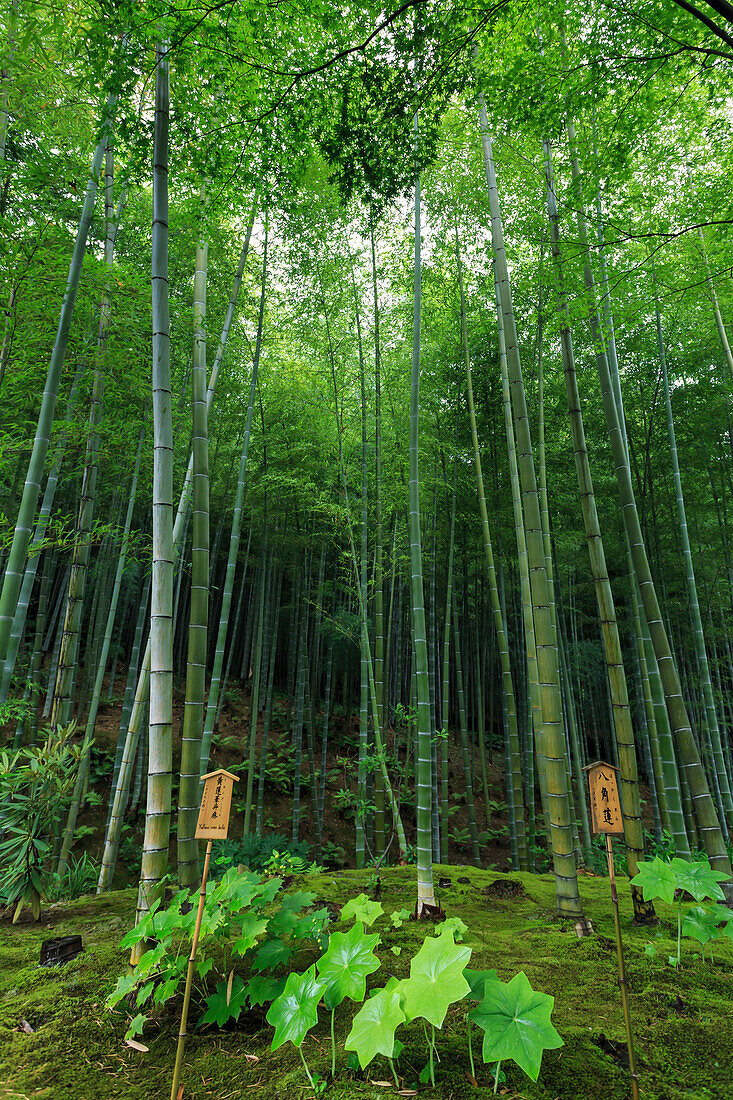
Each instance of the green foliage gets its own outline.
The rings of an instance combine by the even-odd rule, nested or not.
[[[715,938],[720,934],[727,935],[728,922],[720,933],[717,927],[723,920],[719,917],[714,923],[712,916],[706,917],[704,909],[696,908],[682,921],[682,893],[686,892],[699,902],[707,899],[724,901],[725,897],[719,883],[728,880],[728,875],[713,870],[707,861],[687,861],[675,857],[668,864],[657,856],[651,861],[643,861],[638,864],[638,873],[631,881],[633,885],[641,887],[645,901],[659,898],[671,904],[677,898],[677,955],[669,958],[670,963],[678,968],[681,964],[681,938],[683,934],[690,935],[702,944]],[[719,914],[721,907],[717,906],[714,911]]]
[[[341,911],[341,920],[354,919],[369,927],[384,913],[381,903],[370,900],[365,893],[361,893],[355,898],[349,900]]]
[[[49,731],[42,745],[19,749],[13,756],[4,751],[0,756],[0,804],[3,808],[2,837],[0,844],[0,901],[7,906],[15,906],[13,921],[17,921],[24,907],[30,907],[36,920],[40,917],[41,900],[50,883],[51,837],[70,801],[81,756],[80,747],[71,743],[76,723],[72,723],[67,727]]]
[[[525,974],[521,971],[507,983],[485,979],[483,999],[469,1016],[484,1032],[482,1054],[485,1063],[494,1063],[509,1059],[514,1060],[533,1081],[538,1079],[543,1050],[558,1048],[564,1044],[550,1020],[555,998],[533,989]]]
[[[231,867],[220,880],[207,883],[196,968],[197,977],[203,982],[219,958],[236,957],[256,971],[246,980],[231,971],[227,980],[225,968],[215,991],[206,997],[206,1011],[201,1022],[216,1022],[220,1025],[230,1018],[237,1019],[248,998],[251,1005],[260,1004],[279,995],[283,981],[270,972],[287,963],[297,942],[318,938],[328,922],[327,911],[303,912],[311,906],[313,895],[308,893],[281,896],[273,913],[272,906],[281,888],[281,879],[263,878],[250,872],[239,873]],[[177,893],[167,908],[162,909],[158,899],[135,928],[122,939],[122,947],[129,947],[146,940],[156,944],[145,952],[132,972],[121,977],[106,1004],[113,1008],[124,999],[133,999],[135,1008],[141,1010],[142,1023],[158,1007],[180,992],[185,981],[187,950],[181,951],[180,945],[191,941],[197,913],[199,892],[182,890]],[[139,1020],[133,1025],[140,1031],[142,1026]]]
[[[381,989],[368,999],[353,1019],[352,1027],[346,1040],[345,1049],[356,1053],[362,1069],[366,1067],[378,1053],[391,1059],[394,1052],[396,1028],[407,1019],[401,1005],[401,993],[396,983]]]
[[[401,985],[402,1000],[401,1005],[408,1019],[422,1017],[438,1028],[442,1027],[449,1004],[462,999],[470,990],[470,986],[462,973],[471,955],[471,948],[456,946],[451,928],[441,929],[439,936],[426,938],[422,946],[410,963],[410,976]]]
[[[71,899],[94,893],[97,885],[99,874],[99,865],[92,860],[88,853],[84,852],[78,859],[72,855],[62,878],[55,872],[47,889],[47,894],[50,900]]]
[[[316,963],[320,982],[323,987],[323,998],[326,1009],[333,1009],[346,998],[359,1002],[365,998],[367,976],[379,968],[380,963],[373,951],[379,941],[379,934],[367,936],[358,920],[347,934],[335,933],[330,937],[328,949]]]
[[[652,861],[641,861],[638,865],[638,873],[631,881],[633,886],[641,887],[645,901],[660,899],[672,904],[677,886],[677,880],[672,866],[656,856]]]
[[[317,1023],[317,1007],[324,990],[323,983],[317,978],[314,965],[302,974],[292,973],[288,976],[283,992],[273,1001],[265,1019],[276,1029],[271,1045],[273,1052],[286,1042],[292,1042],[296,1047],[300,1047],[309,1029]]]
[[[308,866],[307,859],[310,846],[304,841],[293,842],[282,834],[274,833],[261,836],[251,833],[238,840],[231,838],[213,843],[212,850],[212,876],[221,875],[225,866],[230,862],[233,866],[242,865],[254,872],[263,872],[267,869],[275,871],[280,870],[275,866],[269,866],[275,854],[282,859],[288,855],[302,862],[303,870]],[[288,871],[283,865],[282,874],[294,873],[292,865]]]

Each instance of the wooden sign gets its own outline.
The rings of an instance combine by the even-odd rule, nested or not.
[[[196,839],[223,839],[227,837],[233,787],[233,783],[239,781],[237,776],[222,769],[201,776],[204,783],[204,787],[195,835]]]
[[[599,761],[587,767],[590,792],[590,800],[593,832],[614,835],[623,835],[624,829],[619,795],[615,767]]]

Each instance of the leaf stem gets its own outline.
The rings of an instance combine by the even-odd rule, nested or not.
[[[335,1077],[336,1073],[336,1050],[334,1026],[335,1006],[331,1011],[331,1032],[332,1054],[332,1077]]]
[[[311,1086],[315,1092],[315,1085],[304,1055],[301,1046],[298,1046],[298,1050]]]
[[[399,1090],[400,1083],[398,1078],[396,1072],[393,1059],[390,1057],[388,1059],[390,1066],[391,1071],[396,1085]]]
[[[430,1077],[431,1085],[435,1087],[434,1070],[434,1061],[433,1054],[434,1052],[433,1043],[428,1035],[427,1028],[423,1019],[423,1028],[429,1052],[429,1059]]]
[[[498,1060],[496,1066],[494,1086],[494,1093],[496,1094],[498,1090],[499,1078],[500,1068],[501,1064],[501,1060]]]
[[[475,1081],[476,1078],[475,1068],[472,1049],[472,1037],[471,1020],[467,1016],[468,1036],[468,1047],[471,1069],[471,1073]]]

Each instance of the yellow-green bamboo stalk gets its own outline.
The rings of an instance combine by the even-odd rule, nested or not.
[[[515,421],[518,464],[523,495],[525,528],[529,561],[535,635],[543,724],[543,744],[547,782],[547,801],[558,907],[560,914],[576,920],[579,931],[587,931],[578,887],[568,783],[565,740],[561,724],[562,712],[556,627],[547,576],[538,493],[528,416],[506,258],[502,221],[485,106],[480,95],[480,123],[489,197],[493,248],[507,351],[507,359]]]
[[[208,258],[207,228],[203,223],[196,249],[193,304],[192,417],[193,482],[192,493],[192,562],[187,671],[181,750],[177,845],[179,882],[182,887],[194,888],[199,878],[198,844],[195,835],[199,806],[200,760],[206,690],[205,680],[208,632],[209,597],[209,484],[208,431],[206,405],[206,301]],[[201,187],[201,211],[204,221],[206,210],[206,180]]]

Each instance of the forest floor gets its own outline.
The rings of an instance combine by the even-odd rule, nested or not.
[[[137,1052],[124,1044],[125,1018],[107,1011],[104,1000],[126,968],[127,954],[118,944],[133,920],[135,892],[130,889],[58,904],[44,910],[40,924],[0,925],[0,1096],[5,1100],[124,1100],[169,1097],[181,1002],[172,1002],[139,1037],[150,1050]],[[581,895],[596,932],[578,940],[571,925],[555,918],[555,886],[551,875],[503,874],[460,866],[435,868],[435,879],[451,880],[438,894],[446,913],[464,920],[473,969],[496,968],[503,981],[523,969],[533,987],[555,996],[553,1021],[566,1044],[545,1053],[538,1082],[533,1084],[513,1063],[503,1063],[508,1078],[499,1091],[505,1097],[559,1100],[625,1100],[631,1094],[622,1058],[624,1035],[608,879],[581,876]],[[677,972],[666,961],[676,949],[676,916],[672,907],[660,904],[658,928],[633,927],[628,882],[623,880],[619,889],[642,1100],[725,1100],[733,1095],[733,942],[715,946],[715,966],[701,959],[698,944],[683,939],[683,968]],[[247,1096],[288,1100],[312,1095],[296,1051],[290,1044],[271,1054],[272,1031],[260,1010],[242,1014],[236,1026],[192,1028],[185,1055],[183,1100],[227,1100]],[[478,1090],[470,1083],[464,1004],[453,1006],[438,1037],[439,1064],[434,1088],[415,1084],[427,1057],[420,1022],[399,1028],[405,1048],[398,1065],[407,1096],[413,1088],[443,1100],[492,1094],[489,1070],[480,1065],[480,1043],[476,1039]],[[347,1001],[335,1015],[340,1071],[326,1093],[336,1100],[372,1100],[395,1092],[385,1060],[377,1058],[363,1074],[346,1070],[343,1043],[356,1007]],[[383,938],[378,950],[382,965],[368,985],[383,985],[388,974],[406,976],[413,953],[435,926],[409,921],[396,931],[381,917],[374,928]],[[318,902],[339,905],[362,891],[374,893],[374,872],[344,871],[297,877],[291,889],[311,889]],[[385,912],[415,906],[415,867],[382,870],[380,896]],[[85,951],[60,969],[39,968],[39,950],[45,938],[81,933]],[[304,1042],[309,1066],[325,1076],[329,1069],[328,1023],[325,1014]],[[297,966],[309,964],[316,948],[295,957]],[[189,1023],[194,1024],[200,1011],[194,999]]]

